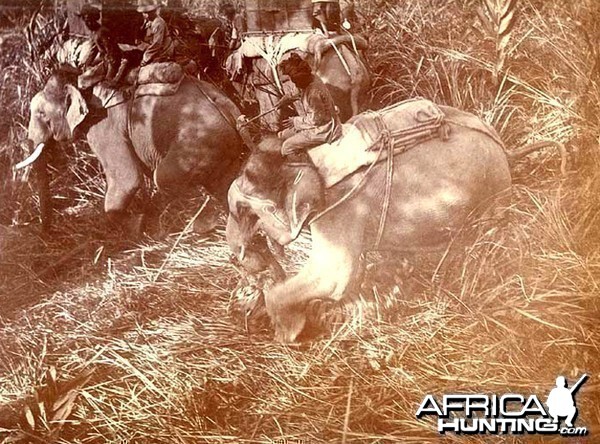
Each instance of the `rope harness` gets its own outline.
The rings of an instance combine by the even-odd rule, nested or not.
[[[353,188],[338,200],[320,212],[307,222],[309,225],[318,220],[334,209],[354,196],[365,184],[368,177],[372,172],[375,165],[382,161],[382,157],[385,151],[387,156],[386,163],[386,178],[384,194],[379,220],[378,229],[373,249],[377,250],[381,242],[384,233],[391,200],[391,194],[393,182],[394,166],[394,157],[400,155],[426,141],[438,137],[446,141],[448,137],[448,128],[444,123],[444,115],[440,113],[432,116],[417,111],[417,121],[422,122],[413,126],[392,131],[383,119],[384,112],[392,107],[390,106],[378,112],[370,111],[364,112],[363,115],[371,117],[375,123],[379,135],[371,149],[378,147],[378,153],[376,159],[369,165],[360,179]]]
[[[348,64],[334,40],[331,40],[331,45],[334,50],[336,53],[346,72],[351,79],[352,79],[352,74],[350,68]]]
[[[235,121],[235,118],[226,110],[224,111],[221,106],[206,93],[200,85],[198,80],[192,77],[185,75],[185,77],[189,78],[197,89],[199,90],[206,99],[218,112],[229,126],[237,132]],[[127,103],[127,133],[129,140],[131,140],[132,132],[132,122],[131,116],[135,100],[144,96],[136,96],[136,91],[138,86],[139,72],[132,87],[131,97]]]
[[[354,51],[357,56],[360,56],[356,42],[356,40],[354,36],[349,30],[345,29],[344,30],[349,36],[351,40],[352,46]]]
[[[386,185],[384,197],[380,217],[378,230],[374,248],[376,250],[378,249],[383,233],[389,209],[390,200],[393,176],[394,156],[394,150],[395,142],[390,133],[380,114],[375,113],[375,121],[381,135],[381,141],[382,149],[387,149],[387,162]]]

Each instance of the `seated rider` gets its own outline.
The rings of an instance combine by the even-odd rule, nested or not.
[[[122,78],[125,72],[128,63],[117,43],[113,38],[109,30],[100,24],[100,10],[89,4],[85,4],[78,15],[82,18],[85,24],[92,34],[93,49],[90,55],[83,65],[83,70],[86,71],[99,65],[104,64],[106,69],[105,80],[107,80],[111,86],[116,86]],[[96,58],[100,58],[100,61],[94,64]]]
[[[156,62],[164,62],[173,60],[174,52],[174,43],[170,35],[166,22],[158,13],[159,5],[151,0],[142,0],[140,6],[136,9],[143,15],[145,20],[143,27],[145,34],[144,41],[145,43],[141,66]]]
[[[283,74],[287,75],[300,91],[298,115],[290,119],[291,126],[278,134],[278,143],[274,144],[265,139],[258,147],[259,150],[266,150],[262,147],[276,147],[286,160],[282,168],[292,168],[295,178],[286,184],[285,197],[276,210],[261,219],[263,229],[281,245],[285,245],[297,237],[303,225],[309,218],[322,209],[324,202],[323,184],[317,170],[310,160],[306,151],[324,143],[330,143],[341,137],[342,129],[335,104],[326,86],[312,71],[310,65],[295,53],[280,64]],[[297,97],[285,95],[278,105],[282,106],[295,101]]]
[[[324,143],[330,143],[338,139],[341,135],[341,124],[336,107],[327,87],[318,76],[313,75],[310,64],[294,53],[280,64],[282,73],[289,76],[300,92],[300,100],[299,115],[291,118],[291,126],[278,134],[283,141],[281,152],[284,156],[296,155]],[[296,97],[285,95],[279,103],[280,106],[294,101]]]
[[[222,25],[222,29],[225,34],[225,46],[232,51],[236,49],[240,46],[242,33],[246,32],[246,26],[244,14],[238,12],[232,2],[227,0],[220,4],[219,9],[219,19]]]
[[[312,0],[313,12],[312,11],[313,19],[317,25],[324,33],[327,36],[329,32],[339,32],[340,22],[340,0]]]

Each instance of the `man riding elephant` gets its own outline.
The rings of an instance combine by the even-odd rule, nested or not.
[[[104,27],[100,23],[101,14],[99,9],[91,5],[85,4],[78,15],[82,18],[86,26],[92,34],[91,39],[93,46],[93,50],[84,64],[83,71],[95,69],[100,65],[104,68],[106,73],[104,78],[113,85],[118,84],[124,75],[128,62],[108,28]],[[100,59],[98,62],[95,60]]]
[[[232,2],[226,0],[219,5],[219,15],[218,17],[222,25],[222,30],[225,35],[225,42],[224,42],[229,50],[234,50],[239,47],[242,33],[246,31],[246,27],[244,15],[238,12]]]
[[[283,246],[296,237],[306,219],[320,210],[323,205],[323,182],[307,154],[307,150],[323,144],[333,142],[341,136],[342,128],[335,104],[327,88],[319,78],[313,74],[310,65],[297,54],[292,54],[290,58],[280,64],[283,75],[288,75],[300,92],[300,96],[285,95],[278,106],[284,106],[299,99],[298,116],[290,118],[290,127],[278,133],[278,139],[268,137],[259,144],[257,149],[285,157],[285,168],[293,171],[296,177],[288,194],[292,196],[293,217],[289,217],[285,202],[276,202],[269,216],[263,220],[263,230]],[[255,170],[251,162],[246,168],[253,171],[252,176],[270,175],[268,171],[257,165]],[[249,138],[242,121],[240,133],[245,140]],[[246,144],[252,146],[251,142]]]
[[[143,0],[137,9],[144,17],[145,21],[143,27],[145,34],[144,40],[147,45],[144,50],[141,67],[156,62],[172,61],[174,54],[174,44],[165,21],[158,13],[159,5],[151,1]]]
[[[185,76],[174,93],[167,95],[145,94],[140,87],[133,98],[114,94],[112,101],[99,111],[95,107],[100,98],[92,92],[84,96],[74,84],[74,77],[69,73],[58,71],[51,76],[42,90],[32,98],[27,138],[33,153],[16,167],[24,167],[39,159],[33,166],[39,178],[39,189],[43,228],[49,230],[52,216],[46,152],[54,147],[56,142],[68,141],[84,137],[102,165],[106,180],[104,210],[111,225],[124,229],[127,234],[140,235],[142,228],[143,214],[129,211],[129,206],[139,190],[145,186],[145,176],[150,177],[161,194],[171,200],[197,194],[198,187],[203,187],[217,199],[224,198],[231,181],[239,169],[243,145],[235,127],[235,120],[240,114],[239,110],[229,98],[212,84]],[[216,222],[218,212],[212,199],[193,224],[198,232],[210,231]]]
[[[290,156],[305,152],[306,150],[325,143],[330,143],[337,139],[341,136],[341,125],[335,104],[327,88],[318,76],[313,75],[310,65],[298,55],[294,53],[280,64],[282,73],[289,76],[291,80],[301,92],[300,99],[301,104],[299,109],[301,115],[291,118],[291,126],[278,134],[284,141],[282,147],[282,155]],[[295,96],[286,95],[281,99],[280,106],[295,100]]]

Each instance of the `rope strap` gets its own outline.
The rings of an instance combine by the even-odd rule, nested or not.
[[[387,167],[385,192],[376,240],[374,245],[374,249],[377,250],[380,244],[383,234],[389,210],[393,177],[394,155],[394,148],[395,140],[391,135],[389,130],[382,118],[381,114],[377,113],[375,119],[376,124],[381,134],[381,138],[382,150],[387,148]]]
[[[368,111],[362,113],[373,118],[377,126],[379,134],[371,149],[378,147],[377,157],[368,167],[356,185],[338,200],[306,222],[310,225],[352,197],[363,187],[376,164],[380,163],[384,150],[387,155],[386,186],[377,236],[374,246],[374,250],[378,248],[382,238],[391,200],[391,192],[393,176],[394,157],[407,151],[430,139],[444,135],[443,127],[444,115],[436,116],[427,122],[391,132],[382,117],[382,112]]]
[[[333,40],[331,40],[331,45],[335,51],[347,74],[352,78],[352,74],[348,64],[344,57],[341,53],[340,49],[337,46]]]

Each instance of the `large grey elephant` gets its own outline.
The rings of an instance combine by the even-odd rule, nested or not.
[[[321,40],[316,44],[311,53],[297,52],[302,56],[306,58],[312,65],[316,74],[327,86],[339,110],[342,122],[364,110],[371,79],[362,54],[367,47],[367,43],[364,38],[357,36],[344,35]],[[253,62],[253,68],[251,82],[255,87],[255,92],[261,113],[274,109],[281,97],[282,91],[278,91],[272,68],[264,58],[256,58]],[[271,131],[276,131],[280,129],[282,120],[285,116],[281,110],[276,110],[265,115],[264,120]],[[293,83],[284,80],[282,86],[283,92],[293,92]],[[288,57],[291,52],[284,56],[282,60]]]
[[[92,95],[84,95],[74,85],[74,79],[58,71],[48,80],[43,89],[33,97],[27,137],[35,149],[31,159],[24,163],[30,163],[34,157],[40,157],[34,164],[39,180],[43,228],[50,227],[51,205],[44,149],[52,146],[54,141],[67,141],[83,135],[101,163],[106,177],[106,189],[104,209],[110,221],[126,225],[127,207],[142,184],[145,175],[151,175],[159,190],[177,195],[199,184],[217,197],[224,198],[229,185],[239,170],[243,144],[235,128],[235,121],[240,113],[236,106],[219,90],[210,84],[186,77],[175,94],[167,96],[145,96],[127,100],[105,109],[91,103],[97,99]]]
[[[277,340],[288,342],[294,341],[305,325],[304,304],[313,299],[340,300],[352,287],[360,273],[362,252],[380,249],[409,252],[430,251],[446,247],[449,241],[471,217],[476,217],[484,211],[507,202],[511,185],[509,162],[538,148],[542,145],[526,147],[508,156],[498,136],[483,124],[469,125],[477,117],[446,107],[440,107],[446,115],[459,113],[466,118],[458,123],[445,121],[443,134],[418,143],[413,147],[393,157],[393,162],[382,161],[356,171],[325,191],[325,211],[312,218],[290,204],[290,192],[298,178],[298,167],[286,163],[278,153],[257,151],[251,154],[238,177],[232,184],[229,194],[230,213],[226,229],[227,240],[233,252],[250,272],[257,272],[266,268],[277,269],[275,257],[266,253],[264,237],[255,236],[259,228],[277,241],[290,242],[294,237],[282,236],[272,218],[274,205],[285,207],[289,219],[309,220],[313,248],[308,261],[298,274],[277,284],[265,294],[266,309],[275,327]]]

